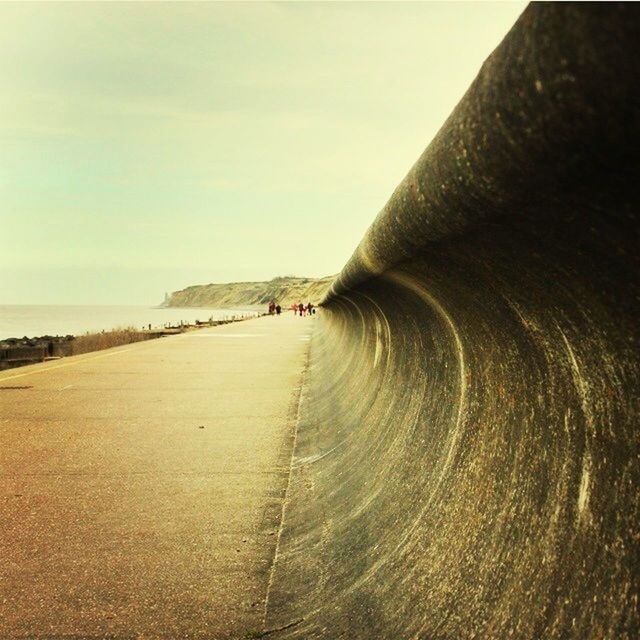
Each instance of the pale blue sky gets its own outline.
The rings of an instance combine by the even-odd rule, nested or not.
[[[369,224],[454,107],[486,59],[525,7],[524,3],[356,3],[350,4],[174,3],[0,4],[0,217],[4,248],[0,253],[0,303],[93,303],[152,304],[161,301],[164,292],[203,282],[263,279],[286,274],[321,276],[338,272],[355,248]]]

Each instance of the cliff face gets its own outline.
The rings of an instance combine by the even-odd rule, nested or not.
[[[333,281],[334,275],[319,279],[286,277],[273,279],[265,282],[248,282],[196,285],[172,293],[164,306],[175,307],[226,307],[268,304],[270,300],[275,300],[284,307],[289,307],[292,303],[309,302],[317,304],[323,299]]]

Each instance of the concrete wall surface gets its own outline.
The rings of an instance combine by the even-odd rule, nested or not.
[[[640,531],[639,364],[640,288],[638,267],[640,110],[640,10],[636,5],[532,4],[483,67],[470,89],[373,224],[325,302],[312,343],[284,521],[267,608],[267,626],[276,638],[546,638],[634,638],[639,636]]]

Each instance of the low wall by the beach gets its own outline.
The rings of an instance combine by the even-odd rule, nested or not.
[[[54,359],[93,352],[134,343],[178,334],[205,327],[212,327],[247,320],[264,314],[254,312],[250,314],[233,314],[222,320],[195,321],[195,324],[185,323],[181,321],[179,325],[153,329],[151,324],[148,329],[138,330],[132,327],[96,332],[89,332],[78,335],[13,338],[0,340],[0,371]]]
[[[532,4],[487,62],[467,94],[375,221],[325,301],[312,342],[283,526],[267,605],[267,629],[279,638],[620,638],[639,636],[640,466],[639,396],[640,292],[638,261],[640,68],[638,55],[640,12],[632,5]]]

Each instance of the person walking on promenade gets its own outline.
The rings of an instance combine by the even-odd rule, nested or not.
[[[282,308],[281,307],[279,304],[276,304],[275,309],[277,315],[279,316],[281,313]]]
[[[298,306],[298,308],[301,318],[304,314],[304,310],[305,308],[303,303],[299,303]]]
[[[296,303],[292,303],[291,309],[294,311],[294,315],[297,315],[298,308]]]

